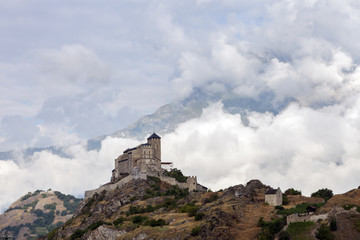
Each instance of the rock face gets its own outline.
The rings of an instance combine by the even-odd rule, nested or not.
[[[103,239],[111,240],[115,240],[120,237],[126,234],[126,231],[122,230],[115,230],[107,227],[101,226],[99,226],[99,227],[90,233],[86,238],[88,240],[105,240]]]

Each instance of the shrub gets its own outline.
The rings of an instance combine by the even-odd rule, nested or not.
[[[358,210],[356,211],[360,213],[360,206],[357,206],[356,210]]]
[[[195,236],[199,235],[200,231],[202,230],[201,227],[202,226],[196,226],[198,227],[194,227],[191,232],[192,237],[193,236]]]
[[[258,221],[258,226],[262,227],[262,230],[259,236],[259,239],[273,239],[274,235],[280,231],[286,224],[286,217],[273,219],[267,223],[261,216]]]
[[[37,209],[32,212],[38,217],[42,217],[44,213],[43,212],[41,209]]]
[[[105,222],[103,221],[98,221],[96,222],[95,222],[88,226],[87,229],[92,230],[90,231],[94,230],[100,226],[105,224]]]
[[[320,239],[321,240],[333,240],[335,237],[330,231],[329,227],[324,224],[323,223],[317,231],[316,234],[316,238]]]
[[[67,210],[63,210],[60,215],[63,216],[67,215]]]
[[[311,197],[323,198],[326,201],[330,199],[333,195],[333,191],[329,189],[325,188],[319,190],[318,191],[311,194]]]
[[[167,210],[171,210],[177,208],[178,204],[177,206],[177,201],[176,199],[166,198],[163,204],[161,205]]]
[[[148,218],[145,216],[137,215],[139,216],[135,216],[132,218],[132,222],[135,224],[139,224],[138,223],[140,224]]]
[[[170,172],[167,171],[163,174],[165,174],[165,176],[173,177],[174,178],[179,182],[186,182],[188,177],[185,177],[181,171],[181,170],[175,168],[170,171]]]
[[[145,225],[153,227],[158,226],[162,226],[166,225],[166,223],[164,219],[160,219],[156,220],[154,219],[150,219],[152,220],[148,220],[143,224]]]
[[[355,207],[357,205],[351,204],[347,204],[342,206],[344,209],[345,210],[349,210]]]
[[[284,210],[284,207],[280,206],[275,206],[275,209],[280,210]]]
[[[56,208],[56,203],[51,203],[53,204],[47,204],[43,207],[46,209],[51,210],[55,210]]]
[[[21,201],[23,201],[33,196],[32,195],[29,191],[29,193],[21,198]]]
[[[290,223],[287,229],[287,231],[290,235],[293,238],[297,237],[297,236],[307,232],[311,231],[311,230],[315,223],[313,222],[292,222],[294,223]]]
[[[203,219],[205,215],[204,213],[196,213],[195,216],[195,221],[198,221]]]
[[[82,237],[87,231],[85,230],[78,229],[70,236],[70,240],[74,240]]]
[[[335,218],[332,218],[330,221],[330,230],[332,231],[336,231],[337,229],[337,223]]]
[[[134,202],[137,198],[136,196],[132,196],[134,197],[130,197],[130,202]]]
[[[282,204],[284,205],[288,205],[289,203],[289,201],[286,195],[282,195]]]
[[[299,190],[295,190],[294,188],[290,188],[288,189],[283,193],[286,195],[302,195],[301,191]]]
[[[122,217],[117,218],[116,220],[114,220],[113,224],[116,226],[122,224],[123,223],[125,219]]]
[[[209,198],[205,198],[203,201],[204,204],[210,203],[217,200],[218,198],[218,197],[217,193],[212,193]]]
[[[279,238],[277,239],[282,240],[290,240],[291,239],[290,236],[289,232],[285,231],[280,231],[279,236]]]

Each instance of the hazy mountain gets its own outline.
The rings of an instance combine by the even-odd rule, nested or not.
[[[250,98],[240,97],[230,94],[214,94],[208,93],[199,88],[195,88],[190,96],[181,101],[170,103],[162,106],[152,114],[144,116],[132,124],[121,130],[115,132],[109,135],[104,135],[87,141],[87,146],[88,150],[99,150],[101,146],[101,141],[108,136],[117,137],[130,138],[139,140],[143,140],[146,136],[155,131],[161,135],[174,131],[178,125],[191,119],[200,117],[203,109],[213,102],[222,101],[225,110],[230,113],[235,114],[240,113],[245,125],[247,121],[246,115],[249,111],[266,112],[266,111],[276,113],[280,111],[285,105],[274,107],[272,103],[274,96],[270,93],[266,93],[259,96],[257,100]],[[6,160],[11,159],[15,160],[20,157],[25,158],[34,154],[34,153],[46,150],[62,157],[70,157],[62,147],[54,146],[40,148],[30,148],[20,151],[12,151],[0,152],[0,160]],[[288,102],[292,100],[289,98]]]

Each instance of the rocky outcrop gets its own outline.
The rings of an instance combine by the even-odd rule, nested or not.
[[[126,231],[122,230],[116,230],[108,227],[102,226],[101,226],[89,233],[89,235],[85,237],[85,239],[90,240],[105,240],[103,239],[111,240],[115,240],[120,237],[126,234]]]

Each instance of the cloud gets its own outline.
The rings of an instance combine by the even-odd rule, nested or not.
[[[321,188],[326,187],[333,189],[336,193],[341,193],[358,186],[360,180],[356,173],[360,170],[360,164],[356,162],[360,155],[358,146],[360,129],[353,125],[341,106],[324,107],[318,110],[296,104],[292,104],[278,114],[251,112],[249,116],[249,126],[244,125],[239,114],[234,115],[224,112],[221,103],[217,103],[204,110],[203,114],[200,118],[191,120],[180,125],[174,132],[163,137],[163,158],[167,161],[171,161],[187,175],[197,175],[199,181],[213,189],[225,188],[235,184],[244,183],[252,179],[259,179],[263,182],[274,187],[280,186],[284,190],[291,187],[301,189],[307,195]],[[359,107],[354,105],[353,110]]]
[[[99,57],[90,50],[81,45],[65,45],[59,50],[46,49],[37,51],[41,62],[41,71],[46,73],[46,81],[67,81],[96,82],[104,82],[109,80],[110,76],[110,69]]]
[[[16,164],[13,160],[3,161],[0,160],[0,182],[5,183],[0,186],[0,212],[6,211],[7,206],[21,196],[30,191],[34,191],[37,189],[49,189],[49,188],[69,194],[73,194],[79,197],[83,197],[84,190],[96,188],[110,180],[112,170],[114,166],[114,160],[125,149],[129,146],[138,145],[137,141],[109,137],[102,141],[102,145],[100,151],[87,151],[85,146],[81,144],[75,144],[69,147],[64,148],[67,154],[72,157],[66,158],[55,155],[47,151],[37,152],[29,159],[18,160]]]

